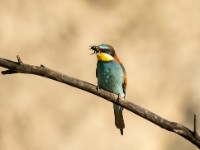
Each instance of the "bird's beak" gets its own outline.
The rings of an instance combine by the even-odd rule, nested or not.
[[[91,46],[90,45],[90,49],[94,51],[92,54],[98,54],[96,53],[100,52],[100,50],[98,46],[93,46],[95,45]]]

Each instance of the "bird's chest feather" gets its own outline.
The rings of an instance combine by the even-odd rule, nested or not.
[[[123,82],[123,78],[124,74],[120,64],[119,64],[114,61],[110,61],[112,62],[98,62],[97,65],[97,70],[98,86],[101,88],[106,90],[117,94],[119,93],[123,93],[123,89],[122,87],[124,80]]]

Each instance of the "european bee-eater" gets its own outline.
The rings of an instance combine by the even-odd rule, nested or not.
[[[97,58],[97,63],[96,76],[98,80],[98,88],[106,90],[113,93],[118,94],[119,97],[125,97],[126,94],[127,78],[125,69],[120,60],[117,56],[115,51],[113,47],[110,45],[105,44],[101,44],[97,46],[91,46],[91,50],[94,50],[94,54],[96,54]],[[123,130],[125,127],[122,111],[123,111],[123,108],[121,106],[114,104],[113,104],[115,119],[115,124],[118,129],[120,129],[121,135],[123,135]]]

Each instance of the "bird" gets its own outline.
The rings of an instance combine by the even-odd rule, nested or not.
[[[97,45],[90,46],[90,49],[94,51],[92,54],[96,54],[97,60],[96,76],[97,78],[97,89],[103,89],[110,92],[118,95],[118,98],[123,97],[125,98],[126,94],[127,80],[127,76],[125,68],[118,57],[117,57],[116,53],[114,49],[111,45],[105,44],[101,44],[96,46]],[[123,117],[123,112],[122,114],[123,108],[117,104],[113,104],[115,120],[115,124],[116,126],[120,131],[121,135],[123,135],[123,130],[125,127],[125,125]]]

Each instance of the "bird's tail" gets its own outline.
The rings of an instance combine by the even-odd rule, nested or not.
[[[122,112],[123,110],[124,109],[120,106],[114,104],[114,110],[115,120],[115,124],[118,129],[120,129],[121,135],[123,135],[123,130],[125,127],[125,125]]]

